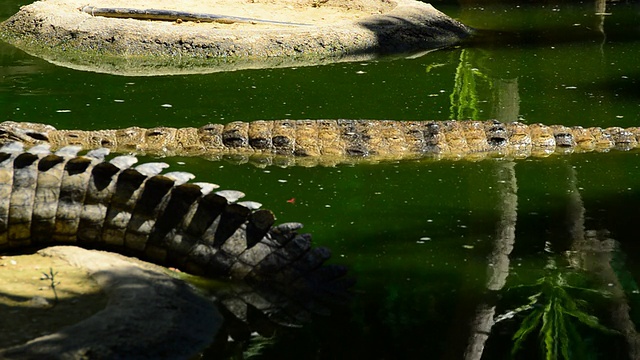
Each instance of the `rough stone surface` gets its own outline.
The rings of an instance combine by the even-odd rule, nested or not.
[[[212,302],[198,294],[187,284],[171,277],[157,267],[114,254],[66,246],[59,246],[40,250],[41,255],[61,258],[75,266],[85,269],[107,295],[109,299],[105,309],[82,321],[52,334],[40,337],[18,346],[0,350],[0,359],[187,359],[195,355],[212,341],[222,322],[222,318]]]
[[[191,0],[170,1],[166,0],[92,0],[43,0],[24,7],[0,26],[0,37],[24,50],[54,63],[80,69],[128,75],[145,75],[208,72],[253,68],[311,65],[340,61],[352,61],[370,58],[382,53],[393,53],[432,49],[455,44],[470,34],[470,29],[440,12],[428,4],[413,0],[258,0],[248,1],[226,0],[201,1]],[[267,24],[254,22],[224,24],[218,23],[172,22],[106,18],[91,15],[78,10],[87,5],[102,7],[124,7],[140,9],[163,9],[218,14],[259,19],[308,24],[308,26]]]

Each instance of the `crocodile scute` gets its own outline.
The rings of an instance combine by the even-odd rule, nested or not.
[[[279,165],[333,165],[344,162],[399,160],[425,157],[475,160],[489,157],[518,158],[547,156],[553,153],[604,151],[612,149],[628,150],[638,146],[640,128],[609,128],[532,124],[528,125],[520,122],[502,123],[494,120],[484,121],[411,121],[338,119],[334,120],[283,120],[243,122],[237,121],[226,124],[210,124],[199,127],[172,128],[168,127],[145,128],[135,127],[112,130],[59,130],[45,124],[6,121],[0,124],[0,141],[18,141],[28,144],[48,144],[54,149],[69,145],[79,145],[86,149],[105,147],[120,153],[134,152],[165,156],[201,156],[215,158],[226,156],[261,158],[269,160],[279,159]]]
[[[241,280],[272,280],[293,283],[299,279],[341,277],[347,271],[339,266],[323,266],[330,256],[328,249],[312,246],[310,235],[297,233],[303,225],[296,223],[275,224],[274,213],[260,208],[261,204],[250,201],[240,201],[244,194],[234,190],[219,190],[215,184],[190,182],[194,175],[183,172],[163,172],[168,165],[157,161],[136,166],[137,158],[129,155],[117,156],[106,162],[109,149],[99,148],[78,156],[79,146],[67,146],[51,153],[48,143],[25,149],[22,143],[13,142],[0,147],[0,251],[68,244],[89,248],[102,248],[138,257],[161,265],[178,267],[190,273]]]

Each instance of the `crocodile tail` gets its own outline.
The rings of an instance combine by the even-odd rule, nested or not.
[[[547,156],[553,153],[604,151],[612,149],[628,150],[638,146],[639,128],[598,128],[568,127],[560,125],[525,124],[517,122],[503,123],[494,120],[484,121],[411,121],[338,119],[334,120],[285,120],[242,122],[238,121],[225,124],[210,124],[197,128],[182,128],[158,127],[148,129],[136,127],[113,130],[58,130],[48,125],[34,123],[0,122],[0,141],[19,141],[29,145],[48,143],[55,149],[68,145],[79,145],[86,149],[106,147],[118,152],[134,152],[161,155],[204,156],[216,159],[226,157],[238,162],[255,161],[261,166],[273,163],[284,166],[293,165],[311,166],[320,165],[334,165],[342,162],[398,160],[425,157],[475,160],[490,157],[518,158]]]
[[[162,163],[148,163],[136,166],[137,158],[122,155],[105,162],[106,149],[93,150],[84,155],[78,155],[79,147],[64,147],[52,154],[46,145],[35,146],[25,151],[21,144],[11,143],[0,149],[0,249],[59,244],[71,244],[91,248],[105,248],[140,257],[165,266],[174,266],[192,273],[237,279],[311,284],[329,284],[346,273],[340,266],[323,266],[330,256],[328,249],[311,246],[311,235],[298,233],[301,224],[285,224],[274,226],[275,218],[272,212],[260,208],[261,204],[250,201],[240,201],[245,194],[232,190],[218,190],[215,184],[190,182],[194,175],[182,172],[162,172],[169,165]]]

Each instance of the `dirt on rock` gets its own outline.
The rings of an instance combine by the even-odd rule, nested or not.
[[[191,358],[211,343],[222,323],[222,318],[211,300],[203,296],[183,281],[170,276],[164,268],[121,255],[69,246],[57,246],[44,249],[33,255],[3,256],[0,260],[0,355],[0,359],[77,359],[94,358],[105,359],[120,358],[153,359],[163,358],[182,359]]]
[[[393,9],[397,4],[388,0],[252,0],[215,0],[211,1],[189,0],[174,1],[170,0],[133,0],[123,4],[123,0],[96,0],[90,1],[54,0],[61,6],[68,6],[71,2],[76,9],[88,6],[99,8],[119,8],[173,10],[187,12],[212,14],[255,19],[257,21],[202,24],[194,22],[183,22],[173,25],[187,27],[204,27],[212,29],[231,29],[247,31],[253,30],[278,29],[283,29],[283,25],[261,22],[260,20],[287,22],[299,24],[322,25],[329,21],[333,24],[344,22],[352,22],[369,16],[382,14]]]
[[[21,344],[33,338],[51,333],[61,328],[78,322],[96,313],[106,306],[107,298],[98,285],[88,275],[86,270],[73,266],[60,258],[46,257],[38,254],[14,256],[0,256],[0,333],[0,348]],[[59,284],[55,287],[59,302],[55,303],[55,294],[51,286],[51,281],[44,275],[50,275],[50,270],[55,274],[54,281]]]

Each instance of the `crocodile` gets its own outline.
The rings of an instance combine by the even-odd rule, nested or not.
[[[89,248],[101,248],[137,257],[160,265],[175,267],[193,274],[258,283],[264,282],[283,283],[290,287],[319,284],[329,286],[331,281],[343,278],[347,269],[341,266],[324,264],[330,257],[330,251],[323,247],[312,247],[310,235],[297,232],[303,225],[298,223],[275,224],[274,214],[254,201],[240,201],[245,195],[237,190],[221,190],[213,183],[191,182],[194,175],[184,172],[163,172],[169,165],[159,162],[149,162],[138,165],[136,156],[122,155],[106,160],[110,149],[98,148],[79,156],[80,146],[65,146],[52,153],[46,143],[25,149],[23,143],[11,142],[0,148],[0,251],[22,251],[27,248],[66,244]]]
[[[6,121],[0,124],[0,141],[18,141],[28,144],[48,144],[54,149],[69,145],[79,145],[88,149],[103,147],[122,153],[138,153],[163,156],[198,156],[216,159],[225,157],[240,162],[251,160],[264,164],[315,166],[313,165],[335,165],[341,163],[368,162],[423,158],[448,159],[519,158],[547,156],[554,153],[605,151],[612,149],[629,150],[637,147],[640,128],[612,127],[608,128],[534,124],[529,125],[519,122],[502,123],[495,120],[483,121],[411,121],[338,119],[334,120],[283,120],[243,122],[237,121],[226,124],[209,124],[199,127],[186,127],[182,128],[162,127],[149,128],[133,127],[111,130],[59,130],[49,125],[34,123]]]

